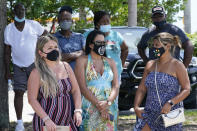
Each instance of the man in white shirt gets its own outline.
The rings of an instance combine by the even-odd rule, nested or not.
[[[4,52],[4,57],[6,70],[5,71],[5,76],[6,80],[10,79],[12,78],[10,70],[11,55],[12,57],[13,69],[14,75],[13,73],[14,89],[15,95],[14,99],[14,103],[17,119],[17,125],[15,129],[15,131],[24,131],[23,121],[22,120],[23,98],[24,93],[27,89],[27,81],[29,76],[31,72],[34,67],[34,63],[35,51],[37,39],[40,36],[47,33],[47,31],[36,21],[25,19],[25,8],[23,4],[19,3],[15,5],[14,10],[15,17],[14,18],[14,22],[10,23],[6,28],[4,32],[4,41],[5,45]]]

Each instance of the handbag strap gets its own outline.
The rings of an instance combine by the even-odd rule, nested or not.
[[[157,93],[157,94],[161,108],[162,108],[161,102],[158,90],[157,85],[156,75],[157,73],[157,61],[156,61],[155,74],[155,85]],[[179,105],[182,106],[183,106],[183,101],[179,102]],[[179,93],[181,89],[181,88],[180,86],[179,89]]]
[[[161,109],[162,107],[161,102],[158,90],[157,85],[156,77],[157,71],[157,61],[156,61],[155,74],[155,85],[158,98],[160,105]]]

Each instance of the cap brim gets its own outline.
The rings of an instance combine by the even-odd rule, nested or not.
[[[155,12],[151,14],[153,15],[151,16],[154,16],[158,14],[162,16],[164,16],[165,13],[163,12]]]

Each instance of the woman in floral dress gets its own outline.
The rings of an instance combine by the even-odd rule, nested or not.
[[[104,40],[104,35],[102,32],[94,30],[88,36],[86,42],[86,50],[85,48],[86,55],[79,58],[76,63],[75,73],[83,96],[82,97],[83,120],[80,130],[91,131],[117,131],[117,117],[118,107],[116,103],[114,102],[118,94],[119,90],[118,77],[115,62],[111,59],[105,57],[105,49],[106,43]]]

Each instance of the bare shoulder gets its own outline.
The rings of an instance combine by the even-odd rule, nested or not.
[[[70,66],[67,62],[63,61],[60,61],[64,64],[63,65],[67,67]]]
[[[153,70],[154,68],[154,66],[156,62],[156,60],[152,60],[148,61],[146,65],[145,70],[149,72]]]
[[[40,76],[40,75],[39,71],[35,68],[31,71],[31,75],[30,73],[31,76],[39,78]]]
[[[77,63],[80,64],[78,63],[82,64],[86,63],[88,59],[88,56],[86,55],[82,55],[84,56],[80,56],[76,61],[76,63]]]
[[[114,67],[116,67],[115,61],[114,60],[110,58],[104,57],[109,64],[111,68]]]
[[[180,61],[174,58],[173,57],[172,63],[177,71],[184,70],[186,69],[183,63]]]
[[[38,83],[36,82],[40,83],[40,75],[39,71],[35,68],[31,71],[28,81],[28,82],[33,83]]]
[[[104,57],[104,60],[105,58],[110,65],[116,64],[115,63],[115,61],[114,60],[110,58]]]

